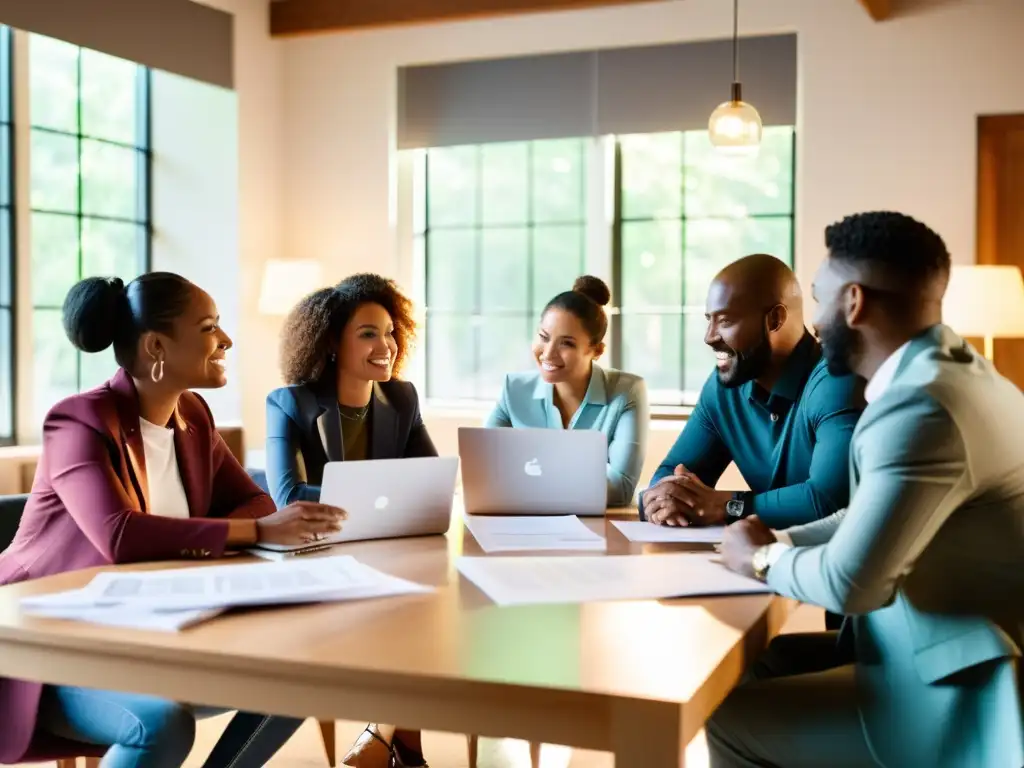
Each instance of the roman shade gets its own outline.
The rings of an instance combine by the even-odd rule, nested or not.
[[[0,0],[0,23],[30,32],[41,34],[196,80],[227,88],[233,88],[233,15],[189,0]]]
[[[706,128],[711,110],[728,97],[732,74],[732,40],[716,40],[678,44],[612,49],[406,67],[399,70],[398,147],[402,149],[593,135],[643,133]],[[739,45],[744,98],[758,108],[765,125],[793,125],[796,118],[796,34],[742,38]]]

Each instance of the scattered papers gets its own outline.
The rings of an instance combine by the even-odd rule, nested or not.
[[[505,558],[463,557],[457,561],[458,570],[499,605],[514,605],[552,603],[580,603],[597,601],[769,593],[770,589],[762,582],[733,573],[716,561],[714,554],[680,554],[591,557],[527,557]]]
[[[62,618],[144,629],[180,629],[234,607],[343,601],[431,592],[432,588],[383,573],[357,561],[351,556],[336,556],[309,560],[274,562],[142,572],[110,572],[98,574],[85,588],[61,593],[23,598],[21,605],[26,613],[54,618]]]
[[[23,610],[28,614],[39,617],[80,621],[116,627],[155,631],[174,632],[190,627],[221,614],[221,609],[195,610],[150,611],[130,606],[115,606],[53,607],[34,605],[24,605]]]
[[[640,543],[709,543],[714,544],[721,543],[725,526],[716,526],[698,527],[694,526],[684,527],[665,526],[641,521],[611,521],[613,525],[630,541]]]
[[[605,539],[590,529],[575,516],[483,516],[466,514],[464,518],[465,524],[484,552],[537,551],[550,550],[605,551]]]

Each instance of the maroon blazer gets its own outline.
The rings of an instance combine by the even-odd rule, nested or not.
[[[187,520],[147,515],[144,448],[140,428],[138,396],[132,378],[121,369],[107,384],[59,402],[48,414],[43,424],[43,449],[30,495],[13,544],[0,554],[0,586],[93,566],[189,558],[219,558],[225,553],[228,525],[225,518],[259,518],[275,512],[274,502],[250,478],[222,440],[205,400],[190,391],[179,399],[175,423],[175,451],[191,517]],[[75,754],[70,745],[34,731],[43,684],[0,677],[0,763],[30,762]]]

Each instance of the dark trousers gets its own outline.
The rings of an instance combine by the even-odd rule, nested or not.
[[[711,768],[864,768],[876,766],[864,735],[857,703],[853,663],[841,657],[837,644],[837,632],[785,635],[776,638],[738,687],[725,700],[706,725]]]

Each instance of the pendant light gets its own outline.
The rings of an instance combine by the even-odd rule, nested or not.
[[[762,124],[760,116],[755,108],[742,100],[741,84],[738,77],[738,0],[734,0],[733,51],[733,78],[730,100],[719,105],[712,113],[709,120],[709,137],[712,144],[723,154],[746,156],[757,155],[762,135]]]

